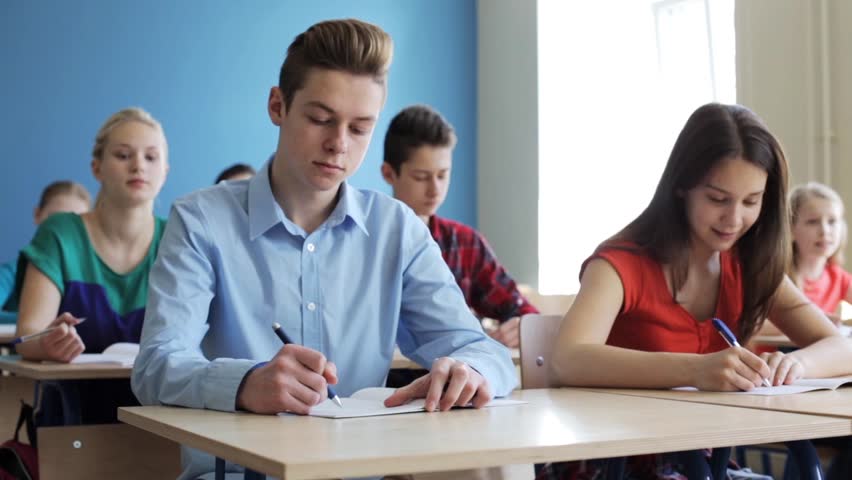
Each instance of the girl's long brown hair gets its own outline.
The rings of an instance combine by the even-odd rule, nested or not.
[[[743,308],[739,323],[739,335],[742,342],[746,342],[766,317],[772,305],[775,293],[783,279],[790,257],[789,216],[787,206],[788,166],[780,144],[756,115],[745,107],[712,103],[698,108],[690,117],[677,138],[652,200],[643,212],[622,230],[599,247],[625,248],[625,242],[634,243],[637,249],[662,264],[671,265],[673,298],[677,302],[677,293],[687,279],[691,232],[686,213],[684,194],[698,185],[720,161],[730,158],[742,158],[767,172],[767,181],[760,213],[755,223],[738,241],[735,247],[743,272]]]

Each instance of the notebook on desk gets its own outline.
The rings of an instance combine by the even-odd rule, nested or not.
[[[742,395],[754,395],[769,396],[793,394],[819,390],[835,390],[840,387],[848,384],[852,385],[852,377],[837,377],[833,378],[811,379],[800,379],[790,385],[784,385],[768,387],[757,387],[749,391],[723,392],[718,393]],[[694,387],[680,387],[675,390],[688,391],[699,391]]]
[[[112,364],[127,367],[132,367],[139,352],[139,344],[135,343],[119,342],[109,346],[101,353],[83,353],[72,360],[69,364]],[[45,361],[42,363],[55,363],[57,362]]]
[[[372,387],[359,390],[349,397],[340,399],[343,404],[342,408],[328,400],[312,408],[308,415],[329,418],[348,418],[387,415],[420,412],[425,411],[425,399],[416,399],[406,404],[395,407],[384,407],[384,401],[396,390],[392,388]],[[525,404],[526,402],[512,399],[498,398],[490,401],[485,407],[492,407]]]

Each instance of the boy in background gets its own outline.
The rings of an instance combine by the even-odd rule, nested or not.
[[[493,327],[485,326],[493,338],[511,348],[517,348],[519,344],[519,320],[521,315],[539,312],[518,290],[516,283],[497,259],[484,237],[471,227],[436,215],[436,211],[444,203],[450,182],[453,150],[457,141],[452,125],[437,111],[426,105],[414,105],[404,109],[393,118],[386,134],[384,145],[384,162],[381,168],[383,177],[392,188],[394,197],[408,205],[427,226],[464,295],[467,305],[481,318],[496,320],[499,324]]]

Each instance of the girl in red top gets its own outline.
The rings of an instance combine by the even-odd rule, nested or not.
[[[842,254],[846,238],[846,225],[844,219],[844,207],[841,197],[831,188],[821,183],[811,182],[792,189],[790,197],[792,218],[793,260],[790,276],[812,302],[830,317],[835,323],[839,323],[838,307],[842,299],[852,303],[852,275],[841,267],[843,261]]]
[[[715,391],[751,390],[767,379],[774,385],[788,384],[801,377],[827,377],[852,373],[852,346],[785,274],[791,247],[787,209],[787,164],[779,143],[754,113],[739,105],[708,104],[695,110],[680,133],[650,204],[637,218],[616,235],[603,243],[582,266],[580,291],[562,323],[551,363],[554,382],[567,386],[662,388],[689,386]],[[724,320],[744,345],[765,317],[771,318],[778,328],[803,348],[788,354],[773,352],[758,356],[744,348],[729,348],[709,321],[715,317]]]

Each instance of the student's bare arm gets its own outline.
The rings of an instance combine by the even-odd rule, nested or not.
[[[47,359],[61,361],[69,361],[81,353],[85,347],[73,327],[74,319],[68,315],[57,316],[61,300],[60,292],[51,280],[33,265],[27,264],[20,300],[16,337],[39,332],[50,326],[58,325],[61,327],[49,335],[36,340],[19,344],[16,349],[24,358],[35,360]]]
[[[807,378],[828,377],[852,373],[852,341],[840,334],[838,330],[818,307],[811,303],[789,279],[785,277],[776,294],[775,304],[770,314],[774,324],[796,344],[803,347],[787,355],[802,365],[802,376]]]
[[[588,264],[582,278],[580,291],[563,321],[554,350],[552,365],[555,380],[561,385],[660,388],[691,385],[707,390],[748,390],[761,383],[760,375],[770,373],[766,364],[756,356],[744,349],[730,349],[707,355],[638,351],[605,345],[616,317],[621,309],[624,293],[620,278],[613,267],[605,260],[595,259]]]

